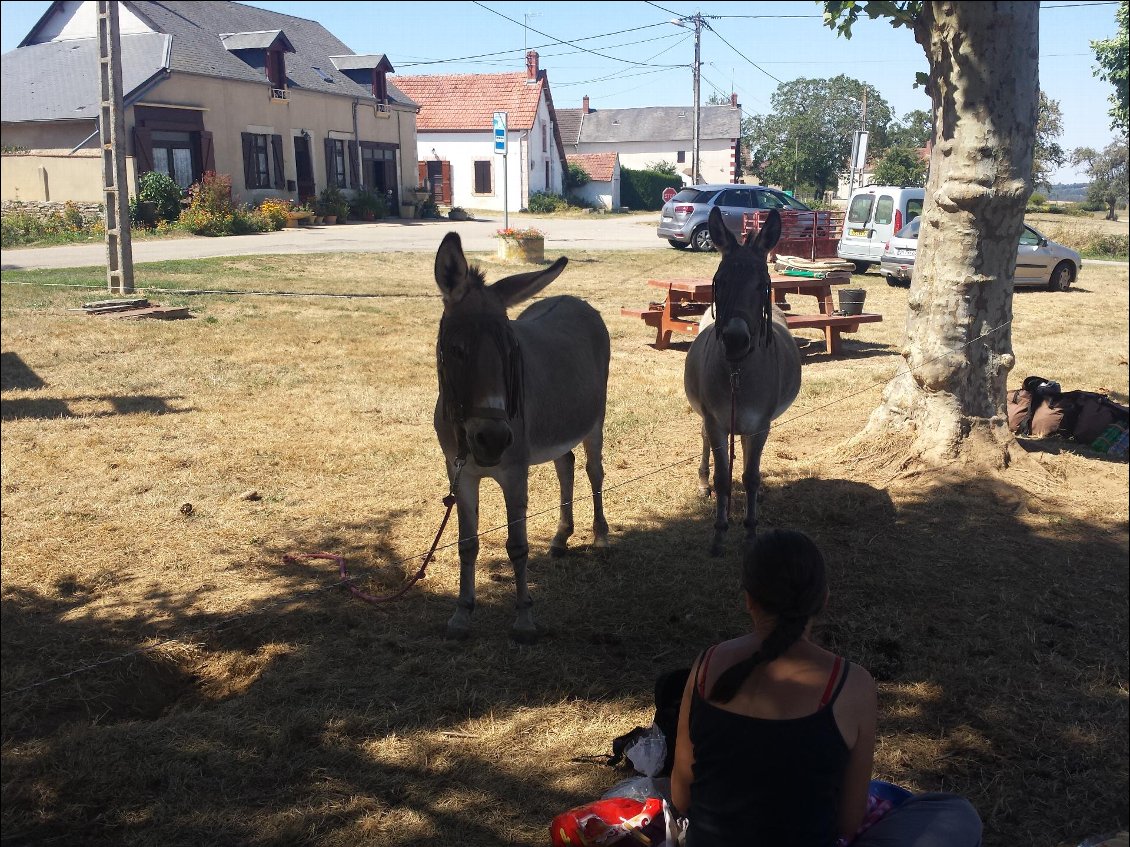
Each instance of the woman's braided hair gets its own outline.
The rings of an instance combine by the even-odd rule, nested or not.
[[[806,535],[798,531],[778,529],[759,535],[743,562],[742,586],[764,610],[776,618],[776,625],[754,654],[730,667],[719,676],[710,690],[710,700],[723,703],[729,702],[756,667],[775,660],[800,639],[810,619],[821,610],[826,594],[825,562],[815,543]]]

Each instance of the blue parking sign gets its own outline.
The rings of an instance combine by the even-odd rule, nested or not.
[[[507,123],[508,113],[501,111],[493,113],[494,153],[505,155],[507,151]]]

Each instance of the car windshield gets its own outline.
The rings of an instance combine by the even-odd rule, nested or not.
[[[919,234],[919,225],[922,218],[916,217],[902,228],[894,237],[905,239],[917,239]]]
[[[717,190],[702,190],[694,188],[684,188],[675,195],[671,202],[682,203],[704,203],[710,200],[717,192]]]

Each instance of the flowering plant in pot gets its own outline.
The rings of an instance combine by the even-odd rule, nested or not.
[[[518,259],[530,262],[544,262],[544,246],[545,232],[532,227],[524,228],[508,227],[497,231],[495,236],[499,239],[498,252],[498,257],[504,259]]]

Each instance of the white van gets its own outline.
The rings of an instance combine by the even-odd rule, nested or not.
[[[872,264],[880,264],[886,242],[905,225],[921,214],[924,202],[925,189],[888,186],[870,186],[853,190],[849,203],[843,232],[836,252],[840,259],[853,262],[858,273],[864,273]]]

